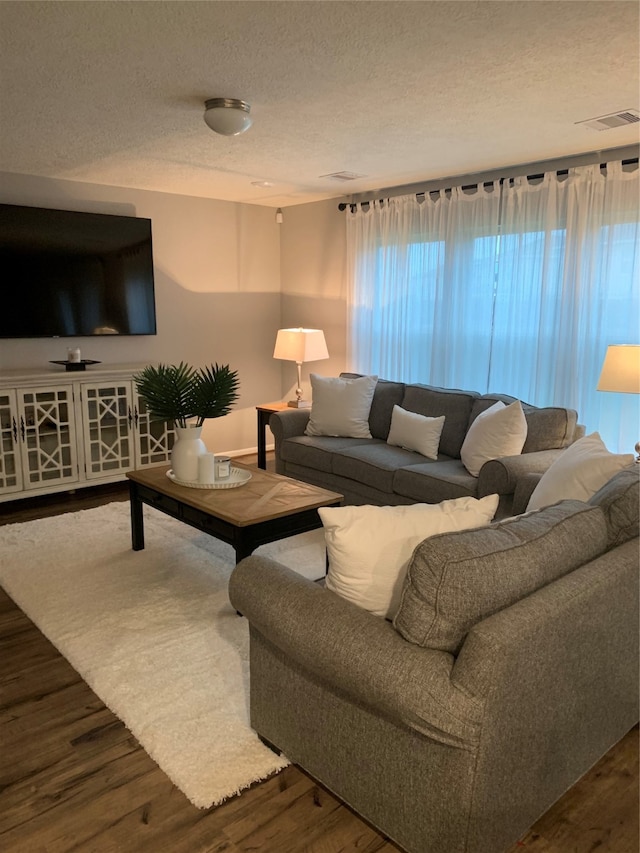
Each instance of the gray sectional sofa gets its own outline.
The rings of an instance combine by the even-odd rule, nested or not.
[[[529,433],[521,455],[492,460],[484,464],[478,477],[471,476],[462,464],[460,452],[468,428],[478,415],[500,400],[508,405],[516,398],[498,394],[481,395],[473,391],[453,390],[419,384],[407,384],[378,379],[369,416],[370,439],[304,435],[309,416],[309,409],[290,409],[271,415],[269,424],[275,438],[276,472],[341,493],[346,504],[399,505],[419,502],[432,503],[463,497],[481,497],[496,493],[501,496],[496,519],[511,515],[514,492],[519,479],[527,473],[543,473],[565,448],[584,434],[584,428],[578,424],[576,410],[559,407],[539,408],[523,403]],[[387,444],[394,404],[427,417],[445,416],[437,460],[430,460],[416,452]],[[361,374],[343,373],[342,378],[357,378]]]
[[[266,557],[252,556],[239,563],[230,578],[230,602],[250,620],[250,721],[255,730],[410,853],[500,853],[517,839],[638,720],[638,470],[637,464],[619,473],[587,503],[568,501],[484,528],[434,536],[416,547],[394,623],[373,614]]]

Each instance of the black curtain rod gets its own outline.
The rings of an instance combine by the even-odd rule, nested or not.
[[[383,197],[379,198],[355,203],[347,203],[343,202],[338,204],[339,211],[344,211],[348,206],[353,213],[357,208],[358,204],[369,206],[371,202],[380,201],[388,201],[388,198]],[[416,198],[428,195],[434,192],[450,192],[452,188],[448,187],[443,190],[427,190],[415,193]],[[621,161],[622,166],[638,164],[640,158],[629,158]],[[544,173],[538,173],[525,176],[528,180],[543,179]],[[470,190],[479,188],[477,183],[460,186],[463,191]],[[557,176],[563,176],[568,174],[569,168],[555,171]],[[515,176],[505,178],[500,178],[497,182],[501,185],[506,181],[512,180]],[[491,186],[496,181],[487,181],[482,184],[483,187]],[[606,168],[607,163],[600,163],[600,169]]]

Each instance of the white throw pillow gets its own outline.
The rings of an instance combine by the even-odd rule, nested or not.
[[[468,472],[476,478],[485,462],[502,457],[521,454],[527,435],[527,422],[519,400],[507,406],[499,401],[476,417],[468,430],[461,449],[461,459]]]
[[[610,479],[619,471],[632,463],[634,459],[633,454],[614,454],[608,451],[599,434],[595,432],[578,440],[563,451],[542,476],[531,495],[527,507],[527,511],[540,509],[566,499],[587,501]]]
[[[367,376],[350,379],[345,379],[338,377],[324,377],[311,372],[312,402],[310,417],[304,433],[313,436],[335,436],[361,438],[371,438],[368,420],[372,401],[377,382],[377,376]]]
[[[348,506],[333,508],[321,507],[318,511],[323,524],[329,561],[326,587],[342,597],[375,614],[392,619],[399,607],[406,572],[416,546],[425,539],[436,534],[487,526],[492,520],[498,505],[498,495],[490,495],[480,499],[468,497],[449,500],[436,504],[417,504],[406,506]]]
[[[388,444],[401,447],[418,452],[430,459],[437,460],[440,438],[446,417],[429,417],[405,410],[398,405],[394,405],[389,433],[387,440]]]

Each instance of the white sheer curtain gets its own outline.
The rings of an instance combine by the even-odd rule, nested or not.
[[[348,214],[349,267],[352,271],[349,306],[350,310],[348,351],[353,369],[375,373],[386,378],[454,386],[461,374],[468,378],[470,388],[486,385],[489,354],[489,337],[481,331],[491,324],[495,245],[497,239],[500,202],[498,187],[492,184],[469,194],[457,187],[449,193],[432,194],[419,201],[413,196],[397,197]],[[465,347],[457,346],[462,338]]]
[[[412,195],[357,208],[347,216],[350,281],[348,350],[350,369],[405,381],[508,393],[536,405],[564,405],[576,408],[588,431],[598,430],[610,450],[630,451],[640,436],[640,399],[635,395],[612,394],[595,391],[607,344],[640,342],[639,170],[625,171],[614,161],[602,173],[598,165],[575,168],[563,177],[551,172],[535,183],[524,177],[467,191],[456,189],[419,199]]]

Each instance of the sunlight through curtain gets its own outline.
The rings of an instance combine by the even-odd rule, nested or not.
[[[629,452],[640,436],[640,396],[599,392],[595,388],[608,343],[640,343],[639,173],[613,161],[602,172],[599,165],[576,167],[563,176],[551,172],[536,182],[523,177],[464,191],[460,188],[425,195],[397,197],[347,211],[347,239],[350,280],[349,303],[349,369],[397,380],[510,394],[532,404],[575,407],[588,432],[598,430],[610,450]]]

